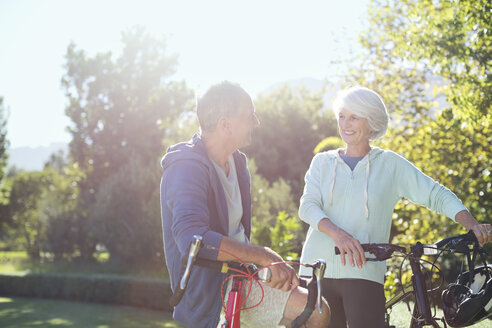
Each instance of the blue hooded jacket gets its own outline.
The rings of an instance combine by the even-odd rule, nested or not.
[[[188,248],[193,235],[201,235],[204,244],[219,248],[222,236],[228,236],[229,220],[225,194],[215,168],[208,156],[204,145],[199,134],[195,134],[190,141],[177,144],[170,147],[161,162],[163,173],[161,184],[161,213],[166,264],[170,275],[171,287],[174,291],[179,282],[183,269],[181,259],[187,255]],[[174,319],[189,327],[216,327],[219,319],[222,304],[221,295],[221,285],[226,276],[209,269],[194,267],[191,273],[187,289],[180,303],[175,307],[173,315]],[[236,150],[233,154],[242,201],[243,211],[242,223],[245,229],[246,236],[250,239],[251,229],[251,211],[250,176],[246,163],[246,155]],[[198,257],[216,260],[218,252],[204,247],[199,252]]]

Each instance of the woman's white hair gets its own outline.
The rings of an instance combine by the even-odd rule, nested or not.
[[[342,90],[337,95],[333,104],[333,110],[338,120],[339,113],[343,108],[360,117],[367,119],[370,129],[371,129],[370,140],[375,140],[381,137],[386,133],[388,126],[389,116],[385,105],[381,97],[376,92],[364,87],[357,86]]]

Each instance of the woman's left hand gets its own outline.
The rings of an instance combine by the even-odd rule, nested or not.
[[[477,224],[471,227],[471,229],[477,238],[480,245],[481,246],[485,245],[487,243],[492,242],[492,225],[490,224]]]

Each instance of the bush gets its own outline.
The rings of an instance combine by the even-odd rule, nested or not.
[[[45,274],[29,274],[24,276],[14,275],[0,275],[0,295],[7,296],[14,296],[63,299],[74,301],[105,303],[149,308],[158,310],[173,311],[168,302],[171,295],[169,281],[162,279],[139,278],[111,275],[79,275]]]

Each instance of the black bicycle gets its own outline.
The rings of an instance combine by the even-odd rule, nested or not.
[[[401,276],[404,261],[408,259],[412,273],[411,285],[403,286],[398,294],[386,302],[385,306],[386,314],[386,327],[393,328],[390,324],[390,316],[392,307],[396,304],[407,299],[408,297],[413,296],[414,300],[414,306],[410,326],[412,328],[418,328],[426,326],[440,327],[439,321],[447,328],[445,318],[436,318],[436,311],[431,311],[429,293],[437,290],[442,286],[432,289],[432,280],[429,285],[426,281],[431,280],[434,268],[440,276],[440,270],[435,264],[438,258],[444,253],[457,253],[466,255],[471,272],[476,258],[479,254],[485,263],[484,249],[480,248],[474,233],[470,230],[468,233],[445,238],[433,244],[423,244],[419,242],[407,247],[386,243],[361,244],[364,251],[374,255],[374,257],[366,257],[366,261],[384,261],[391,258],[400,256],[404,258],[400,267],[400,282],[402,281]],[[432,263],[421,258],[423,255],[432,256],[436,256]],[[426,272],[422,265],[423,262],[430,264],[430,270]],[[335,247],[335,253],[340,254],[338,247]],[[441,285],[443,284],[444,280],[441,275]],[[430,286],[429,290],[426,285]]]
[[[232,286],[225,310],[225,321],[224,328],[240,327],[240,313],[243,302],[243,293],[246,285],[245,282],[254,279],[258,279],[266,282],[270,281],[271,275],[271,271],[267,268],[258,269],[254,264],[241,262],[228,261],[224,262],[205,259],[197,257],[201,247],[211,247],[203,244],[201,236],[195,235],[191,241],[187,257],[182,259],[184,270],[179,283],[170,300],[170,305],[174,307],[180,302],[186,290],[191,271],[194,265],[207,268],[227,274],[233,278],[232,282]],[[291,327],[295,328],[303,326],[308,320],[315,308],[317,303],[319,313],[322,313],[321,302],[322,294],[321,279],[323,278],[326,265],[324,260],[319,260],[312,264],[300,264],[312,268],[313,273],[311,279],[307,280],[300,277],[300,285],[308,290],[308,296],[306,305],[303,311],[296,319],[292,321]]]

